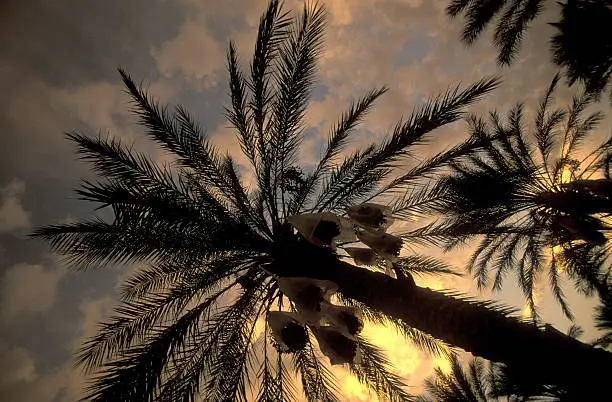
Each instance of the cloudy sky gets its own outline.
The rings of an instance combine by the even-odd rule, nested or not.
[[[236,144],[221,112],[227,101],[225,51],[229,38],[233,38],[245,60],[251,54],[258,20],[266,0],[71,0],[4,0],[0,9],[0,88],[0,265],[0,399],[8,401],[72,401],[78,396],[84,379],[72,366],[71,355],[83,340],[95,332],[96,325],[113,307],[117,285],[129,273],[119,267],[83,273],[69,271],[40,243],[24,236],[35,226],[91,215],[91,206],[76,201],[72,191],[88,172],[85,165],[75,160],[73,150],[62,133],[77,129],[93,135],[104,131],[145,148],[161,160],[165,156],[145,142],[127,109],[127,98],[121,88],[116,70],[119,65],[147,84],[153,94],[163,102],[184,104],[196,116],[219,147],[236,152]],[[313,129],[304,142],[302,162],[308,165],[318,157],[327,130],[351,98],[377,86],[387,85],[392,89],[377,105],[360,134],[362,138],[383,137],[396,121],[429,96],[459,82],[467,83],[491,74],[503,74],[504,85],[473,110],[479,112],[495,107],[504,110],[518,100],[533,108],[556,70],[549,62],[546,42],[551,30],[546,24],[556,12],[554,1],[529,33],[518,64],[500,71],[495,64],[495,54],[485,40],[468,49],[459,43],[460,20],[450,21],[443,13],[446,0],[326,0],[329,16],[325,54],[321,58],[319,79],[307,117]],[[369,327],[365,334],[388,350],[399,374],[417,391],[435,363],[384,328]],[[340,370],[340,383],[347,400],[362,401],[371,400],[366,392]],[[579,323],[587,328],[586,338],[594,336],[590,320],[592,303],[573,296]],[[544,318],[564,331],[569,324],[543,292],[542,302]],[[438,143],[450,144],[461,135],[462,124],[437,132]],[[441,282],[430,281],[424,284],[433,287],[451,286],[473,292],[469,281]],[[522,302],[515,289],[496,296],[521,308]],[[573,90],[562,89],[558,99],[568,99]],[[465,253],[447,257],[459,265]],[[296,10],[300,1],[290,0],[285,6]]]

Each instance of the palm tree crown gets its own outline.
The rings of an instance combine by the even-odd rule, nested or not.
[[[559,21],[550,24],[559,31],[550,39],[550,47],[553,63],[564,69],[570,86],[578,80],[584,83],[586,91],[598,97],[608,85],[612,72],[612,44],[610,26],[612,19],[612,6],[608,0],[568,0],[556,3],[561,7],[561,17]],[[535,0],[450,0],[446,10],[451,18],[463,13],[466,20],[461,37],[464,43],[471,44],[482,34],[487,26],[497,17],[493,38],[493,45],[498,49],[497,62],[501,65],[510,65],[515,61],[525,34],[531,22],[541,14],[545,5],[553,5],[553,1]]]
[[[572,316],[559,283],[559,272],[564,271],[587,294],[596,289],[601,298],[608,298],[609,250],[608,233],[610,229],[608,217],[612,210],[612,183],[607,172],[608,156],[612,140],[608,139],[588,152],[583,152],[582,145],[603,117],[598,112],[585,116],[585,108],[594,100],[591,95],[576,97],[568,109],[548,110],[552,94],[558,81],[555,77],[537,111],[533,133],[529,136],[523,122],[523,107],[520,103],[509,112],[505,123],[496,112],[491,113],[489,122],[473,116],[468,119],[472,136],[490,141],[484,150],[452,164],[451,173],[441,179],[425,198],[429,210],[442,213],[444,219],[404,235],[406,239],[445,246],[448,251],[477,236],[482,238],[468,262],[467,269],[474,273],[480,287],[489,285],[489,269],[495,272],[493,288],[499,290],[507,273],[512,270],[518,272],[519,283],[527,298],[531,311],[535,313],[534,284],[543,272],[547,272],[551,289],[568,317]],[[605,177],[594,179],[593,175],[603,172]]]
[[[451,371],[447,374],[439,367],[435,369],[434,374],[425,380],[425,388],[427,393],[419,396],[418,401],[423,402],[443,401],[448,402],[487,402],[490,394],[489,384],[486,377],[486,372],[485,361],[476,358],[470,361],[468,372],[464,371],[457,357],[453,356],[450,361]]]
[[[417,108],[407,120],[399,122],[385,140],[349,154],[338,163],[353,130],[387,88],[374,89],[352,103],[331,130],[325,151],[313,171],[304,172],[297,163],[304,124],[304,117],[322,44],[325,22],[325,10],[317,4],[306,4],[300,16],[294,17],[273,0],[261,18],[249,75],[242,72],[233,42],[227,53],[231,102],[226,114],[238,137],[243,153],[250,163],[255,183],[247,190],[234,159],[217,151],[183,106],[172,111],[159,105],[121,69],[120,73],[146,135],[175,158],[171,167],[158,165],[146,155],[126,147],[117,140],[72,133],[67,136],[77,144],[79,156],[89,162],[102,179],[84,182],[78,193],[81,198],[113,211],[113,220],[94,219],[39,228],[33,235],[44,238],[73,265],[83,269],[102,264],[143,262],[148,264],[127,280],[121,290],[121,304],[78,354],[78,364],[94,374],[85,400],[194,400],[199,393],[209,400],[246,400],[253,374],[260,380],[256,392],[260,401],[292,400],[291,367],[299,376],[304,394],[311,400],[339,400],[334,380],[311,336],[314,332],[321,350],[340,339],[351,349],[337,358],[349,362],[351,371],[374,391],[393,400],[409,400],[401,379],[391,372],[383,352],[353,331],[339,338],[337,334],[309,324],[309,329],[291,315],[298,304],[286,288],[278,271],[291,276],[291,266],[280,262],[292,245],[304,241],[289,222],[290,218],[307,213],[343,213],[350,207],[405,187],[479,145],[474,143],[442,153],[399,177],[393,177],[393,167],[410,153],[409,148],[422,143],[433,129],[460,119],[466,107],[497,86],[496,79],[482,80],[464,89],[452,89]],[[425,256],[398,257],[394,250],[392,275],[411,279],[410,272],[451,273],[447,266]],[[364,318],[394,323],[418,344],[436,351],[444,350],[434,339],[396,319],[385,317],[347,297],[338,299],[348,307],[363,307]],[[326,307],[339,312],[337,321],[349,328],[353,316],[327,302]],[[389,242],[377,243],[361,230],[361,239],[382,254]],[[318,282],[310,287],[311,296],[323,301]],[[317,227],[319,240],[329,235],[329,228]],[[384,270],[386,265],[379,259],[372,268]],[[263,336],[256,330],[263,317]],[[270,315],[272,309],[283,313]]]
[[[611,81],[612,71],[612,31],[610,27],[612,20],[612,3],[598,0],[585,1],[568,0],[562,7],[561,21],[552,24],[559,32],[551,38],[551,48],[554,62],[559,66],[565,68],[570,85],[579,80],[584,82],[587,92],[597,95],[603,93]],[[610,94],[612,103],[612,88],[610,88]]]
[[[532,382],[525,378],[518,378],[502,364],[496,364],[480,358],[471,358],[465,368],[461,363],[456,355],[450,358],[450,372],[445,372],[439,368],[435,369],[434,374],[425,380],[425,393],[417,397],[417,402],[495,402],[548,401],[573,401],[581,399],[581,394],[568,394],[563,388],[546,386]]]

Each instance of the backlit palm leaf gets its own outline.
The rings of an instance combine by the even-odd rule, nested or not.
[[[561,270],[577,281],[586,292],[596,289],[601,297],[607,297],[607,273],[610,269],[607,239],[611,201],[608,195],[595,195],[585,190],[572,190],[569,183],[591,178],[595,173],[601,173],[611,143],[608,139],[588,153],[584,151],[584,143],[602,118],[600,112],[584,116],[586,108],[593,99],[590,95],[575,98],[567,110],[548,110],[552,93],[558,81],[556,76],[536,113],[535,130],[529,133],[523,125],[523,106],[519,105],[510,110],[504,123],[495,112],[490,115],[490,123],[475,117],[468,118],[471,135],[486,143],[483,150],[452,163],[452,173],[443,177],[435,188],[429,190],[430,196],[418,194],[405,197],[399,207],[426,204],[428,212],[435,211],[443,213],[443,219],[405,234],[406,240],[424,244],[443,245],[448,250],[464,244],[475,236],[481,239],[466,267],[474,274],[480,287],[489,286],[489,270],[495,271],[493,288],[499,290],[508,271],[518,272],[519,283],[526,296],[530,309],[535,313],[534,290],[538,277],[546,271],[551,290],[567,316],[572,317],[558,279]]]

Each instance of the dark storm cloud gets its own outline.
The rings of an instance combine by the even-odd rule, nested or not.
[[[150,73],[150,66],[153,62],[149,49],[174,36],[184,16],[183,9],[176,2],[157,0],[110,0],[106,1],[90,0],[75,1],[59,0],[50,1],[42,0],[10,0],[4,5],[0,23],[0,35],[4,38],[3,56],[20,66],[35,67],[44,80],[52,86],[71,86],[98,80],[115,80],[115,68],[120,64],[137,73]]]

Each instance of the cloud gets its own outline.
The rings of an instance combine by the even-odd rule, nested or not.
[[[20,230],[29,229],[31,225],[29,212],[25,210],[21,202],[21,198],[25,191],[25,182],[15,179],[0,189],[0,234],[14,232]]]
[[[195,19],[188,18],[181,28],[178,36],[172,40],[166,42],[151,52],[157,63],[158,70],[170,78],[176,72],[183,74],[188,81],[198,82],[205,88],[216,85],[219,78],[218,73],[223,70],[225,57],[224,53],[219,45],[207,30],[206,25]]]
[[[113,83],[100,81],[68,89],[62,89],[54,90],[52,95],[57,107],[61,107],[66,114],[88,128],[87,135],[96,135],[100,132],[103,137],[107,135],[113,138],[121,140],[124,145],[136,145],[137,150],[146,152],[159,162],[163,162],[164,156],[157,147],[142,134],[143,128],[137,124],[137,118],[132,111],[131,99],[125,92],[125,87],[119,82]],[[143,83],[143,88],[155,100],[164,104],[175,97],[178,90],[178,85],[166,78],[162,77],[156,81]],[[141,82],[138,77],[132,77],[137,84]],[[117,72],[117,82],[121,78]]]
[[[16,360],[13,361],[9,360],[0,360],[3,363],[13,363],[18,365],[19,371],[27,377],[16,378],[14,371],[7,377],[5,381],[0,381],[0,392],[5,401],[24,401],[41,402],[45,401],[68,402],[78,400],[81,395],[81,387],[83,386],[85,378],[78,370],[74,368],[71,362],[67,363],[43,373],[36,371],[34,365],[30,366],[31,360],[28,355],[20,352],[17,354],[13,352],[12,356],[7,356]],[[13,367],[4,365],[2,367]]]
[[[52,308],[55,302],[58,283],[64,275],[65,271],[54,266],[48,267],[41,265],[36,265],[20,263],[13,266],[7,270],[3,278],[2,289],[2,321],[6,322],[23,313],[32,314],[42,313],[47,311]]]
[[[112,117],[120,114],[126,114],[128,100],[123,92],[123,88],[118,83],[100,82],[96,82],[72,88],[57,90],[54,95],[56,102],[74,117],[90,126],[104,130],[107,130],[116,127],[116,122]]]
[[[6,368],[0,372],[0,384],[12,382],[31,382],[37,378],[36,366],[34,361],[26,349],[19,347],[10,347],[0,340],[0,366]]]
[[[72,360],[67,361],[57,366],[37,370],[36,364],[29,351],[19,346],[9,346],[0,339],[0,366],[5,368],[10,366],[11,370],[2,370],[0,377],[0,394],[7,400],[24,400],[36,402],[41,401],[48,401],[67,402],[76,400],[82,397],[83,390],[86,384],[86,376],[81,372],[80,368],[74,367]],[[82,315],[79,332],[77,336],[66,341],[72,352],[76,351],[86,339],[95,334],[97,330],[97,324],[107,316],[114,301],[109,295],[101,298],[86,300],[79,304],[79,309]]]

